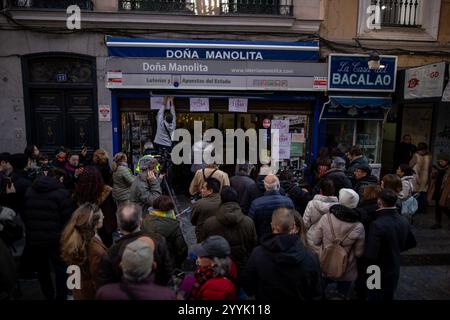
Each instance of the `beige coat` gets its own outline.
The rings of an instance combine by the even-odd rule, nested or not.
[[[216,169],[212,168],[205,168],[204,173],[207,178],[211,177],[217,179],[220,183],[220,187],[226,186],[230,186],[230,182],[229,179],[228,174],[220,170],[218,170],[211,176],[212,172]],[[195,195],[199,193],[204,182],[203,171],[203,169],[199,169],[196,173],[192,181],[190,186],[189,191],[191,195]]]
[[[317,224],[320,220],[322,216],[330,212],[330,208],[332,205],[339,204],[338,198],[334,196],[329,196],[317,195],[310,201],[309,201],[304,213],[303,218],[304,225],[307,230],[307,241],[310,248],[318,255],[320,251],[320,247],[314,245],[312,235],[315,229]]]
[[[429,179],[431,166],[432,162],[432,158],[430,154],[422,154],[420,151],[415,153],[409,164],[412,169],[416,172],[414,184],[414,188],[415,192],[427,192],[429,185]]]
[[[355,222],[356,226],[342,243],[343,248],[345,249],[348,255],[348,261],[347,270],[343,276],[337,281],[355,281],[358,275],[356,261],[356,257],[360,257],[364,254],[365,232],[363,225],[359,222]],[[324,248],[332,244],[333,237],[327,215],[324,215],[317,224],[316,228],[312,234],[314,245]],[[335,234],[338,239],[342,238],[350,229],[354,223],[345,222],[338,219],[331,213],[331,218]]]

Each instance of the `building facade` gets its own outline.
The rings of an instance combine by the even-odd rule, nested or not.
[[[433,0],[421,1],[417,0],[393,1],[367,0],[334,0],[324,2],[324,13],[320,34],[322,38],[321,47],[322,56],[327,57],[331,52],[368,54],[375,52],[381,55],[393,55],[398,57],[398,71],[396,89],[392,94],[392,107],[383,123],[381,162],[385,172],[394,169],[393,156],[396,147],[404,134],[411,134],[414,145],[424,141],[429,145],[434,154],[444,151],[449,151],[450,145],[445,123],[449,123],[448,102],[442,101],[442,90],[448,81],[448,63],[450,59],[450,22],[447,18],[450,14],[450,0]],[[411,73],[408,69],[425,66],[423,82],[426,91],[435,86],[436,82],[440,83],[440,93],[432,97],[418,94],[411,96],[407,92],[409,83],[407,79],[405,87],[405,74]]]
[[[328,137],[332,136],[347,144],[365,143],[374,163],[382,163],[385,168],[392,167],[392,154],[402,134],[411,133],[415,144],[426,138],[434,151],[448,147],[445,123],[437,123],[438,119],[445,119],[446,104],[438,99],[403,99],[405,69],[449,60],[450,42],[449,0],[406,1],[354,0],[296,0],[232,1],[176,0],[169,2],[157,0],[48,1],[30,0],[2,0],[0,20],[0,73],[3,84],[0,89],[0,124],[3,133],[0,137],[0,151],[22,152],[27,143],[33,143],[52,157],[54,148],[62,145],[78,151],[84,143],[91,150],[102,147],[112,154],[118,151],[128,151],[130,158],[137,157],[154,133],[156,111],[151,109],[150,99],[172,94],[179,109],[178,125],[190,128],[194,120],[201,120],[207,128],[260,128],[268,120],[289,120],[292,131],[303,144],[288,151],[305,160],[315,158],[319,149],[330,144]],[[172,50],[178,41],[188,42],[183,49],[192,49],[202,41],[227,46],[237,42],[261,50],[270,45],[274,52],[283,53],[282,45],[307,44],[318,55],[305,59],[286,55],[282,58],[263,58],[263,63],[256,54],[242,57],[243,47],[235,60],[231,56],[224,59],[206,59],[211,75],[220,73],[227,78],[231,69],[254,69],[252,63],[259,67],[269,64],[294,64],[292,86],[288,85],[286,79],[272,73],[254,74],[245,73],[235,78],[237,85],[222,83],[217,88],[199,84],[177,87],[173,85],[192,71],[170,71],[171,80],[164,85],[163,78],[149,80],[136,74],[141,72],[148,75],[158,73],[150,66],[169,62],[170,58],[192,63],[202,60],[191,56],[172,57],[155,53],[159,50]],[[374,51],[386,56],[395,56],[399,73],[396,77],[395,89],[375,94],[350,89],[338,93],[326,90],[327,64],[331,53],[367,55]],[[374,121],[354,114],[352,119],[321,119],[325,111],[324,105],[328,102],[338,108],[351,109],[356,98],[370,109],[384,108]],[[81,8],[81,30],[68,30],[67,20],[74,13],[65,11],[73,3]],[[209,112],[191,112],[191,98],[209,98]],[[245,98],[248,103],[246,113],[230,112],[229,98]],[[120,66],[123,82],[120,86],[108,84],[108,79]],[[419,114],[423,127],[411,127],[411,115]],[[113,42],[135,42],[125,50],[115,48]],[[159,47],[144,42],[151,39],[166,43]],[[421,136],[425,129],[429,134]]]

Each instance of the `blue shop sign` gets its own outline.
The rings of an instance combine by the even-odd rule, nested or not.
[[[328,91],[352,91],[375,92],[394,92],[395,90],[397,67],[397,56],[380,56],[381,69],[376,70],[372,70],[368,68],[369,55],[334,54],[329,54]]]
[[[294,42],[282,42],[260,41],[256,42],[242,41],[206,40],[149,39],[131,38],[119,38],[107,36],[106,41],[108,49],[108,55],[116,57],[130,57],[190,60],[208,60],[233,61],[318,61],[319,57],[319,41]]]

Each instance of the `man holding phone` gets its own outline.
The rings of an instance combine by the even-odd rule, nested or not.
[[[140,169],[139,173],[137,177],[132,184],[130,190],[130,201],[134,202],[142,206],[145,211],[153,205],[153,201],[157,198],[162,195],[162,192],[157,170],[158,165],[158,161],[154,158],[143,157],[139,162],[140,164]]]

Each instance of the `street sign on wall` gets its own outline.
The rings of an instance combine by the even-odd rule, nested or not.
[[[369,55],[335,54],[330,54],[328,68],[328,91],[351,91],[374,92],[394,92],[395,88],[397,68],[397,56],[388,56],[380,55],[381,68],[376,70],[372,70],[368,68]]]

